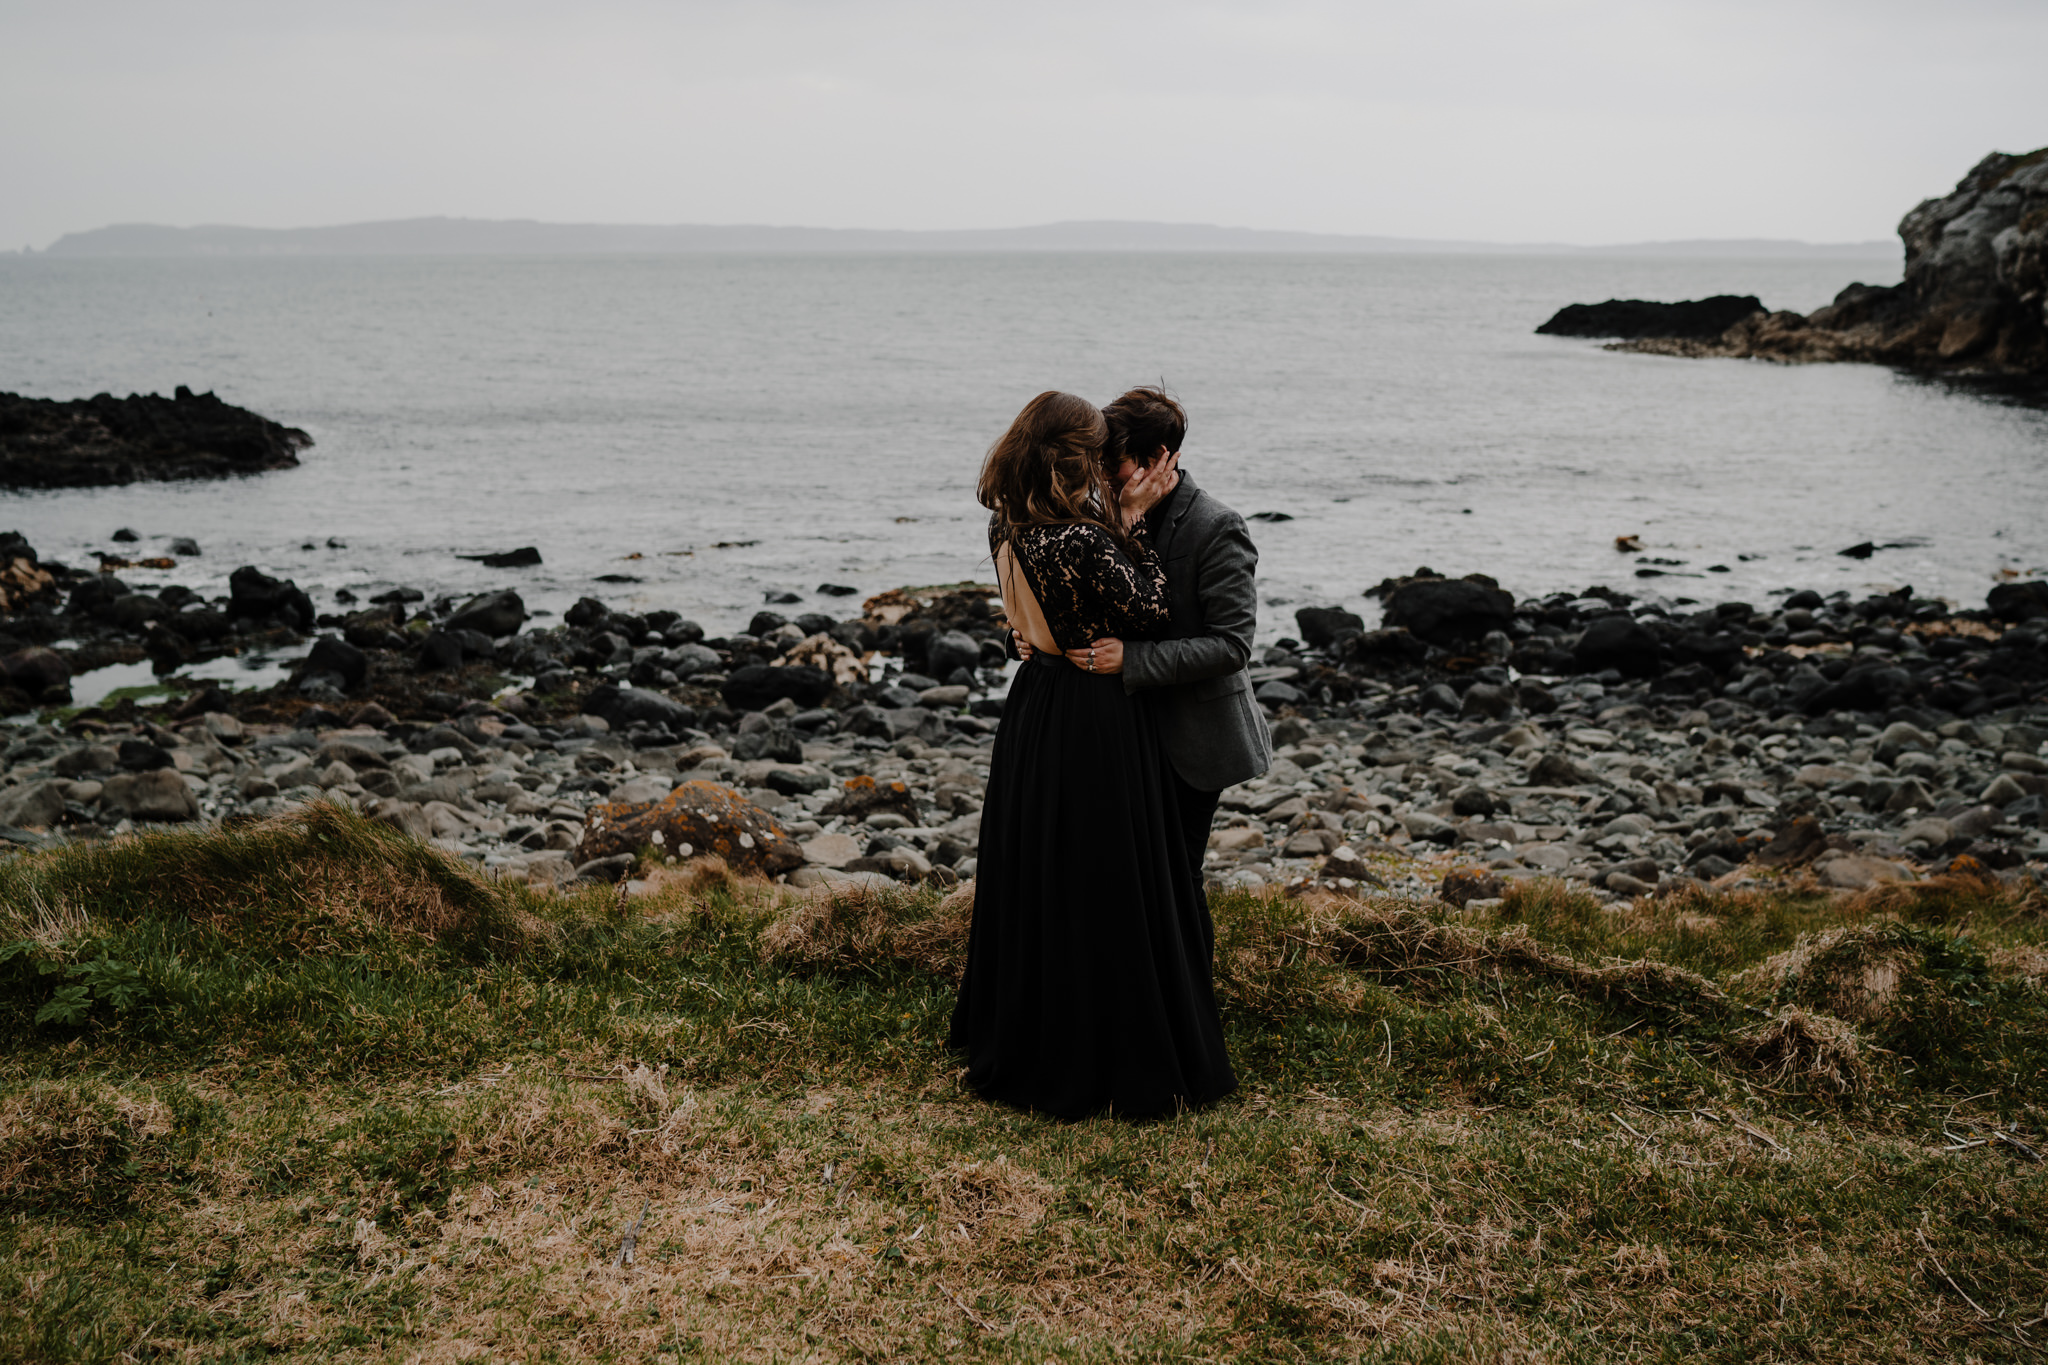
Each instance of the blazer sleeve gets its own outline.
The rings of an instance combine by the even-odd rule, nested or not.
[[[1251,656],[1257,604],[1255,584],[1257,552],[1242,517],[1233,511],[1224,517],[1193,560],[1197,591],[1203,617],[1202,633],[1189,638],[1158,641],[1126,641],[1123,678],[1126,691],[1185,684],[1232,674],[1245,667]]]

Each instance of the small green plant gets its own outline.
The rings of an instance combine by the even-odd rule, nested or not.
[[[73,1027],[83,1026],[97,1003],[110,1006],[116,1013],[125,1013],[149,999],[149,985],[135,965],[105,956],[89,961],[69,963],[37,952],[34,941],[23,940],[0,947],[0,967],[21,964],[14,973],[15,983],[38,994],[49,978],[62,976],[69,984],[57,984],[33,1015],[37,1026],[53,1023]]]

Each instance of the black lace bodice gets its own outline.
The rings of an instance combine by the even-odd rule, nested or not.
[[[1010,536],[1011,549],[1056,641],[1062,649],[1077,648],[1097,638],[1144,639],[1162,636],[1169,626],[1169,602],[1163,566],[1150,547],[1148,532],[1141,521],[1134,533],[1135,557],[1118,544],[1106,529],[1089,523],[1029,526],[1015,529]],[[998,529],[992,522],[989,535],[992,555],[999,549]]]

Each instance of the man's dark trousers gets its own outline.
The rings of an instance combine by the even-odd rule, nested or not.
[[[1209,791],[1192,787],[1176,773],[1170,773],[1179,809],[1182,839],[1191,865],[1195,886],[1199,892],[1204,884],[1204,860],[1212,823],[1222,791]]]

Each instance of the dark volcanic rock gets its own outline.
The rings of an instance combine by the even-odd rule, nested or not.
[[[1295,617],[1302,642],[1314,648],[1327,648],[1347,636],[1363,635],[1364,625],[1362,617],[1341,608],[1304,607],[1296,610]]]
[[[459,640],[452,634],[442,631],[431,631],[421,640],[418,657],[418,666],[421,671],[459,670],[463,661],[463,652]]]
[[[1718,338],[1733,324],[1766,311],[1756,296],[1719,295],[1704,299],[1674,303],[1611,299],[1601,304],[1569,304],[1536,329],[1539,334],[1601,338],[1689,338],[1703,340]]]
[[[2048,615],[2048,581],[2031,581],[1999,584],[1990,589],[1987,599],[1987,609],[2002,621],[2016,624]]]
[[[537,548],[529,546],[509,551],[476,555],[456,555],[457,558],[483,564],[488,567],[503,568],[539,566],[543,561]]]
[[[316,614],[310,599],[293,581],[275,579],[251,566],[242,566],[230,575],[230,617],[260,620],[275,616],[297,630],[308,630],[314,625]]]
[[[728,705],[743,711],[760,710],[786,697],[803,707],[817,706],[832,691],[832,678],[821,669],[803,666],[776,667],[758,664],[750,664],[735,670],[729,675],[722,689],[724,699]]]
[[[946,679],[957,669],[972,670],[979,665],[981,655],[979,643],[975,638],[961,631],[937,632],[929,641],[926,652],[927,665],[931,673],[939,679]]]
[[[692,709],[653,691],[606,683],[593,688],[583,701],[583,713],[600,716],[616,729],[625,729],[637,723],[664,726],[676,734],[695,723],[696,714]]]
[[[479,595],[463,605],[446,623],[450,631],[473,630],[487,636],[500,637],[517,633],[526,619],[527,614],[522,599],[516,591],[505,590]]]
[[[787,722],[778,721],[738,736],[733,747],[733,757],[741,763],[764,759],[791,764],[801,764],[803,759],[801,738]],[[819,787],[824,785],[830,780],[819,777]]]
[[[306,674],[323,672],[333,674],[341,678],[345,689],[352,690],[362,683],[368,668],[368,658],[364,651],[345,641],[331,636],[323,636],[316,640],[305,660],[300,672]]]
[[[1652,677],[1658,672],[1661,663],[1657,638],[1647,627],[1625,612],[1617,612],[1592,621],[1572,651],[1576,664],[1587,672],[1612,668],[1629,677]]]
[[[1494,581],[1480,574],[1461,579],[1416,578],[1396,586],[1387,596],[1383,623],[1388,627],[1403,627],[1420,640],[1448,648],[1473,643],[1490,631],[1505,629],[1513,620],[1515,603],[1512,595],[1500,589]]]
[[[313,443],[306,433],[225,403],[211,393],[195,395],[181,385],[170,400],[157,395],[133,395],[121,400],[107,394],[69,402],[0,393],[0,487],[53,488],[118,485],[142,481],[214,478],[295,467],[298,453]]]
[[[0,657],[0,681],[26,695],[31,701],[60,702],[69,700],[70,667],[62,655],[43,647],[31,647]]]

